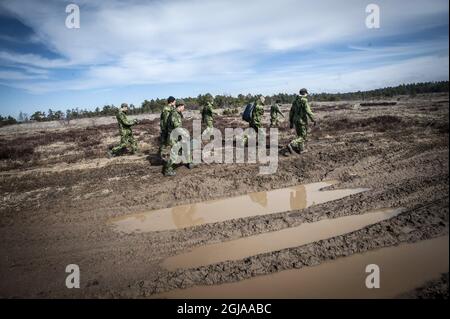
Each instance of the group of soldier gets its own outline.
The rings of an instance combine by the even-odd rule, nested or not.
[[[175,176],[173,145],[178,141],[171,139],[171,132],[175,129],[182,127],[183,116],[183,112],[185,108],[185,103],[182,99],[176,100],[172,95],[167,99],[167,103],[163,108],[160,115],[160,120],[159,155],[163,162],[163,172],[164,176]],[[308,129],[308,120],[311,120],[315,125],[316,121],[307,99],[308,95],[307,90],[303,88],[295,98],[292,104],[289,114],[289,123],[291,129],[295,128],[296,136],[287,146],[285,151],[285,155],[294,154],[300,154],[304,152]],[[127,104],[123,102],[116,116],[118,123],[120,135],[120,144],[110,150],[110,156],[118,156],[124,149],[129,148],[131,153],[135,153],[138,149],[137,143],[132,134],[132,127],[139,122],[136,120],[129,120],[127,116],[128,108]],[[258,132],[262,127],[262,119],[264,114],[265,98],[261,96],[254,101],[253,109],[249,123],[250,128]],[[212,100],[208,100],[203,106],[201,110],[202,124],[206,130],[212,130],[215,112]],[[279,123],[279,116],[284,116],[280,109],[280,101],[278,100],[270,107],[270,127],[277,127]],[[192,161],[187,158],[185,164],[190,168],[194,167]],[[248,136],[244,136],[244,143],[248,143]]]

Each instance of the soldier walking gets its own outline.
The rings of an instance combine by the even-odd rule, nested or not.
[[[185,108],[185,104],[183,100],[176,101],[176,106],[169,113],[164,129],[166,138],[165,142],[162,146],[161,151],[161,157],[164,163],[163,166],[163,172],[164,176],[175,176],[176,174],[174,168],[176,157],[182,155],[173,150],[173,146],[179,141],[171,137],[172,131],[178,128],[182,127],[183,114],[182,113]],[[187,158],[185,163],[190,169],[194,167],[191,155],[192,151],[190,145],[185,147],[188,151]]]
[[[289,116],[290,128],[295,128],[296,133],[296,137],[289,143],[287,147],[289,152],[292,154],[296,153],[301,154],[304,150],[305,146],[304,144],[306,140],[307,136],[308,123],[308,119],[312,121],[316,126],[316,122],[307,99],[308,93],[306,89],[302,88],[299,92],[300,94],[295,99],[292,105]]]
[[[213,106],[213,102],[211,101],[207,101],[205,105],[203,107],[201,111],[202,121],[202,123],[205,127],[205,131],[211,132],[210,131],[212,130],[213,126],[213,117],[214,113]]]
[[[176,101],[176,99],[172,96],[170,96],[167,100],[167,105],[164,106],[161,112],[160,117],[160,139],[159,154],[161,157],[161,152],[162,148],[168,143],[168,141],[167,122],[171,112],[175,109]]]
[[[280,109],[280,105],[281,101],[277,99],[276,103],[271,106],[270,113],[270,127],[278,127],[279,121],[279,115],[281,115],[284,119],[284,116]]]
[[[110,150],[109,156],[116,156],[120,154],[124,149],[131,148],[131,153],[134,154],[138,148],[137,143],[133,136],[132,130],[132,126],[137,125],[137,120],[129,120],[127,116],[128,108],[128,104],[122,103],[120,108],[116,116],[118,122],[120,137],[120,144]]]
[[[257,133],[259,132],[259,128],[262,128],[262,120],[264,113],[264,107],[265,97],[263,96],[259,96],[254,103],[254,107],[253,111],[251,115],[251,119],[249,123],[250,128],[254,129]],[[243,141],[245,146],[248,144],[248,135],[244,135]]]

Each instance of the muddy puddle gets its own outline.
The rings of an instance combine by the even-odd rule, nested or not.
[[[299,226],[262,234],[219,243],[202,246],[195,248],[191,251],[170,257],[163,261],[162,266],[168,270],[174,270],[180,268],[191,268],[231,260],[238,260],[250,256],[268,252],[281,250],[287,248],[296,247],[317,241],[341,235],[352,232],[381,221],[389,219],[401,213],[402,209],[381,209],[358,215],[354,215],[331,219],[326,219],[312,223],[304,223]]]
[[[322,182],[300,185],[293,187],[261,192],[252,193],[240,196],[229,198],[184,205],[114,218],[110,222],[117,231],[128,233],[156,231],[177,229],[247,217],[278,213],[287,211],[303,209],[313,205],[319,204],[339,199],[354,194],[369,190],[364,188],[330,190],[324,191],[320,189],[338,183],[335,181]]]
[[[174,290],[155,296],[157,298],[393,298],[422,285],[426,282],[439,277],[441,273],[448,272],[449,254],[449,236],[441,237],[412,244],[403,244],[398,246],[378,249],[362,254],[355,254],[348,257],[344,257],[312,267],[283,271],[270,275],[256,277],[238,282],[211,286],[198,286],[182,290],[180,289]],[[380,288],[368,289],[365,284],[367,274],[365,270],[368,264],[377,264],[380,270]]]

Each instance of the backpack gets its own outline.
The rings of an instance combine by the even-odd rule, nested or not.
[[[244,111],[242,115],[242,119],[247,122],[250,122],[252,117],[252,113],[253,113],[255,107],[255,103],[251,103],[247,104]]]

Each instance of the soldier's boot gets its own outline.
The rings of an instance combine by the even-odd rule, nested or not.
[[[167,171],[166,171],[163,173],[165,177],[169,177],[177,175],[175,174],[177,173],[173,170],[169,170]]]
[[[280,154],[286,157],[292,156],[291,155],[291,154],[287,149],[286,147],[286,149],[280,152]]]
[[[119,145],[115,147],[110,150],[109,153],[113,156],[111,157],[115,157],[119,155],[120,155],[120,154],[123,150],[123,145]]]
[[[188,163],[187,165],[188,169],[192,169],[196,167],[196,164],[192,163]]]
[[[299,146],[298,154],[301,155],[299,154],[303,154],[307,152],[307,150],[305,150],[305,148],[304,144],[303,144]]]
[[[169,176],[174,176],[178,174],[172,169],[167,169],[163,171],[164,176],[168,177]]]
[[[289,144],[288,143],[287,148],[290,154],[296,154],[296,153],[291,144]]]
[[[131,150],[130,154],[134,155],[138,154],[137,155],[143,154],[142,153],[139,148],[131,148]]]
[[[171,160],[167,160],[163,165],[163,175],[166,176],[175,176],[176,174],[172,165]]]
[[[176,174],[176,173],[171,165],[167,165],[167,164],[166,162],[163,166],[163,175],[167,177],[170,176],[175,176]]]

